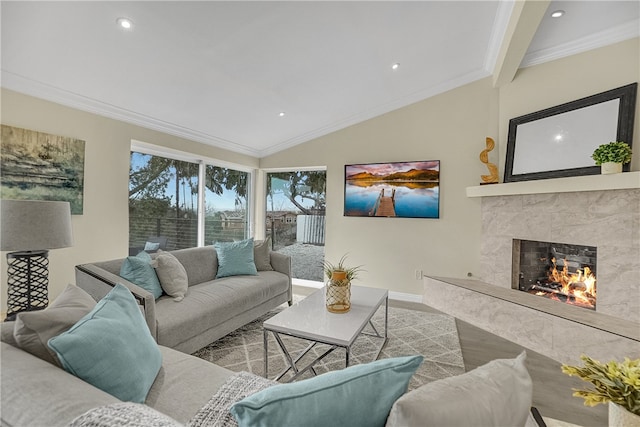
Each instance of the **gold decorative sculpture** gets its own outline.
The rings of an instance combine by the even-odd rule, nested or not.
[[[486,141],[486,149],[481,152],[479,157],[482,163],[484,163],[487,167],[489,169],[490,175],[481,175],[482,183],[480,184],[493,184],[499,182],[498,175],[498,169],[496,165],[488,161],[488,153],[494,149],[495,143],[493,139],[487,136]]]

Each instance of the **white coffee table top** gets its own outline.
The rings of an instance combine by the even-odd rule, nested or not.
[[[340,314],[328,312],[325,303],[324,289],[320,289],[298,303],[277,314],[263,323],[263,329],[324,343],[350,347],[376,311],[388,296],[388,290],[358,286],[351,286],[351,308],[349,312]]]

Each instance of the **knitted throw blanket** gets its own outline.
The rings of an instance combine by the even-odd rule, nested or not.
[[[233,374],[201,409],[195,415],[188,423],[186,427],[237,427],[238,425],[235,419],[228,410],[236,402],[250,395],[267,388],[278,383],[247,372],[239,372]],[[121,402],[95,408],[90,410],[74,419],[68,427],[185,427],[182,424],[146,405],[128,402]]]
[[[244,371],[233,374],[221,387],[213,396],[208,403],[204,405],[188,423],[188,427],[237,427],[238,425],[235,419],[229,411],[229,408],[238,401],[246,397],[278,383],[276,382]]]

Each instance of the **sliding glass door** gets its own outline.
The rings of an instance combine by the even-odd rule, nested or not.
[[[315,170],[309,171],[299,170],[282,172],[267,172],[266,177],[266,208],[265,225],[267,237],[271,238],[273,250],[292,255],[293,278],[323,282],[323,266],[324,258],[326,190],[326,170]]]

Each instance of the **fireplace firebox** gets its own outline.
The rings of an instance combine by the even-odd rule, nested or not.
[[[594,310],[596,309],[596,280],[597,248],[592,246],[513,239],[512,288],[536,295],[569,304]]]

